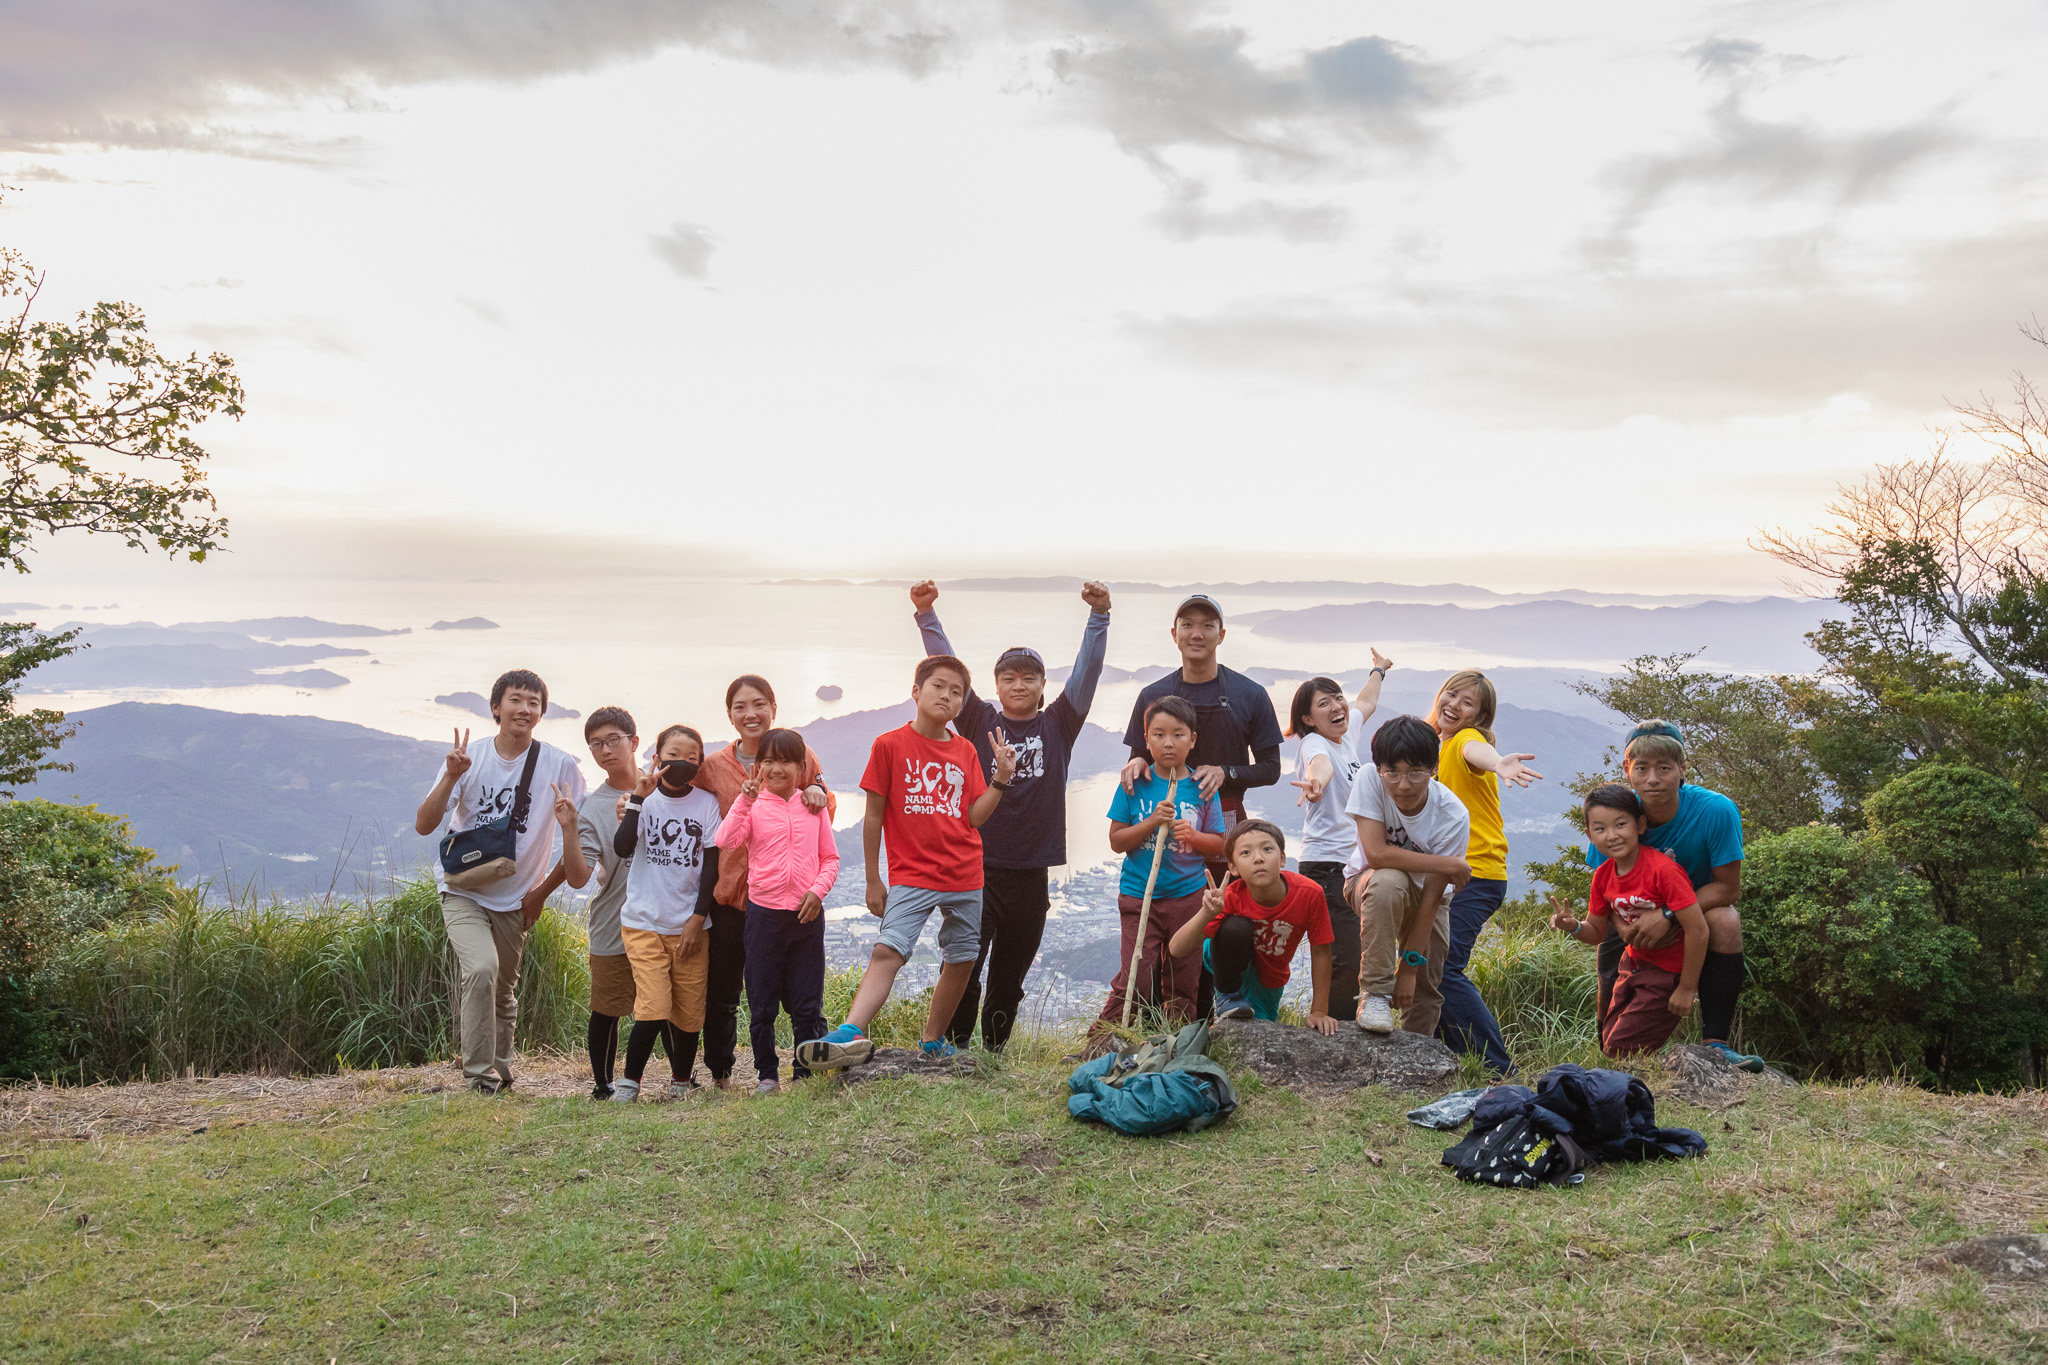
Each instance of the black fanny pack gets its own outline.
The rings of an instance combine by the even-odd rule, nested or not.
[[[531,741],[511,811],[506,814],[466,830],[449,832],[440,843],[439,856],[446,886],[455,890],[474,890],[511,876],[515,870],[517,837],[529,806],[529,788],[536,767],[540,742]]]

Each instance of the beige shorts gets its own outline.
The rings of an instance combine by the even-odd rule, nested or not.
[[[632,1013],[635,1002],[635,987],[633,971],[627,955],[623,953],[612,955],[589,955],[590,978],[589,1009],[593,1013],[614,1018]]]
[[[700,935],[694,951],[683,953],[681,935],[663,935],[626,926],[621,931],[634,985],[633,1014],[636,1022],[666,1019],[688,1033],[702,1030],[706,1012],[709,934]]]

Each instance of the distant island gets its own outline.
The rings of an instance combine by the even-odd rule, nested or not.
[[[436,631],[461,630],[490,630],[500,628],[497,623],[482,617],[470,617],[455,621],[439,620],[427,628]]]
[[[434,703],[467,712],[486,720],[492,719],[489,701],[482,695],[469,690],[433,697]],[[561,706],[551,700],[548,704],[544,719],[576,719],[581,717],[581,711]]]
[[[816,689],[815,696],[820,700],[830,702],[837,701],[843,698],[844,694],[843,688],[837,685],[823,684]]]
[[[410,634],[410,628],[384,629],[365,625],[329,622],[302,616],[223,621],[179,623],[168,629],[186,631],[230,631],[273,640],[324,637],[368,637]]]

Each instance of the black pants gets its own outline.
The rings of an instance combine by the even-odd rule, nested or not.
[[[985,867],[979,952],[973,973],[946,1032],[953,1045],[964,1048],[971,1040],[979,1010],[983,1047],[1000,1051],[1011,1034],[1023,999],[1024,983],[1039,950],[1049,910],[1049,886],[1047,869],[1008,869]],[[987,971],[985,1002],[982,980],[984,965]]]
[[[799,923],[796,912],[755,907],[746,911],[746,988],[749,1005],[751,1041],[757,1073],[761,1079],[775,1079],[780,1074],[775,1032],[778,1013],[786,1008],[792,1020],[794,1040],[799,1043],[823,1037],[827,1031],[822,1005],[825,964],[824,936],[825,922],[822,913],[808,924]],[[810,1074],[807,1068],[796,1063],[792,1074],[799,1080]]]
[[[1330,1017],[1342,1021],[1355,1019],[1358,1009],[1359,977],[1362,951],[1360,919],[1356,911],[1347,901],[1344,894],[1345,871],[1343,863],[1311,861],[1299,863],[1299,874],[1317,883],[1324,891],[1333,933],[1328,1010]]]
[[[726,1079],[732,1074],[736,1058],[738,1001],[745,982],[747,914],[740,908],[716,905],[711,915],[707,972],[707,1006],[702,1038],[704,1062],[714,1079]]]
[[[1243,989],[1246,973],[1252,970],[1256,939],[1257,925],[1249,918],[1239,915],[1231,915],[1224,918],[1209,941],[1209,953],[1216,990],[1223,993],[1236,993]]]

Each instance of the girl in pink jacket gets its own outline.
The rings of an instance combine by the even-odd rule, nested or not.
[[[799,786],[808,754],[802,737],[791,729],[773,729],[761,738],[753,771],[717,829],[715,841],[720,849],[746,848],[748,858],[745,929],[745,987],[750,1010],[750,1033],[758,1076],[757,1095],[779,1090],[779,1059],[774,1038],[778,1011],[787,1008],[797,1043],[823,1037],[827,1028],[822,1006],[825,969],[823,899],[837,881],[840,859],[828,814],[806,807]],[[804,1079],[810,1072],[800,1064],[793,1066],[794,1079]]]

